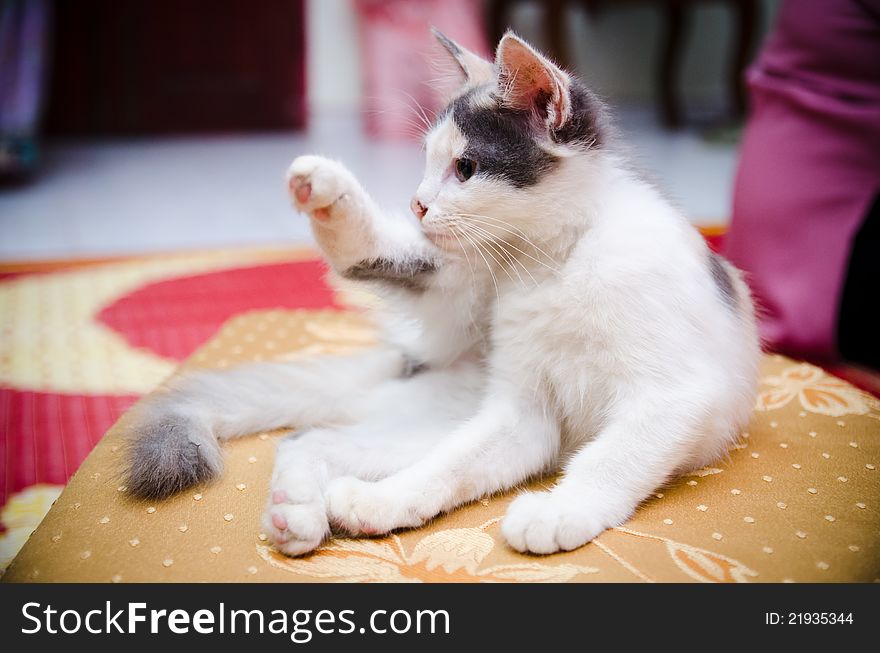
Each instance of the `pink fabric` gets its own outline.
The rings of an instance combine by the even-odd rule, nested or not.
[[[752,100],[752,112],[745,131],[735,188],[732,221],[725,249],[727,256],[746,272],[762,312],[761,333],[770,348],[821,357],[836,356],[837,314],[852,240],[880,186],[880,0],[788,0],[781,5],[773,33],[747,78]]]
[[[437,78],[444,73],[431,61],[444,54],[429,31],[434,26],[455,41],[474,52],[491,59],[481,19],[481,4],[475,0],[358,0],[364,91],[364,117],[367,134],[379,137],[416,139],[424,127],[416,105],[424,107],[428,120],[440,106],[442,99],[437,91],[439,84]]]

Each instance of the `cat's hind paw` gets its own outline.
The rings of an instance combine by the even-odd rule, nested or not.
[[[274,489],[263,517],[263,528],[270,536],[276,549],[289,556],[298,556],[311,552],[321,544],[330,532],[323,501],[317,500],[298,502],[293,500],[284,489]]]
[[[511,503],[501,525],[501,533],[510,546],[517,551],[538,554],[548,554],[576,549],[590,541],[603,532],[606,526],[601,523],[590,510],[577,503],[549,492],[527,493],[520,496]]]

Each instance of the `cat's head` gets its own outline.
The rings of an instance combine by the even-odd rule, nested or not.
[[[435,35],[454,64],[459,83],[453,97],[426,135],[426,170],[411,205],[427,236],[440,247],[450,249],[467,242],[494,239],[510,240],[516,232],[540,237],[540,229],[553,229],[553,225],[542,223],[541,216],[550,205],[559,205],[561,197],[583,189],[586,166],[572,163],[590,162],[604,147],[606,120],[603,104],[579,82],[512,32],[505,34],[498,46],[494,64],[477,56],[435,31]]]

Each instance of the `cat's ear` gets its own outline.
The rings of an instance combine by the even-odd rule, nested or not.
[[[509,107],[534,112],[551,130],[558,130],[567,122],[571,113],[570,76],[509,30],[500,41],[496,53],[496,64],[498,71],[500,92],[503,103]]]
[[[451,58],[456,77],[457,91],[463,87],[477,85],[490,82],[494,76],[494,69],[493,64],[463,47],[446,36],[434,27],[430,30],[444,50]]]

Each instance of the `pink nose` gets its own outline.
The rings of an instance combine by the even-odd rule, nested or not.
[[[413,198],[411,202],[411,209],[414,214],[419,220],[423,219],[427,212],[428,212],[428,208],[423,205],[417,198]]]

